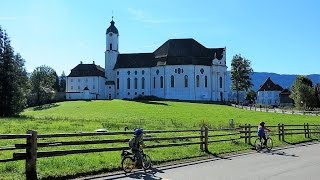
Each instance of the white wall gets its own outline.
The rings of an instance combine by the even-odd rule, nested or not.
[[[257,104],[272,105],[279,105],[280,101],[280,96],[278,95],[282,92],[280,91],[258,91],[257,96]]]

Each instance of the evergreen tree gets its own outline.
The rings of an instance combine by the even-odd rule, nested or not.
[[[66,76],[64,72],[65,71],[63,71],[60,77],[60,92],[65,92],[66,90]]]
[[[37,67],[32,73],[30,79],[31,79],[32,89],[32,94],[35,95],[35,104],[37,105],[41,105],[47,103],[48,103],[52,100],[54,93],[54,88],[56,80],[56,72],[50,67],[43,65],[44,66]]]
[[[15,115],[21,112],[24,108],[26,104],[26,98],[28,94],[28,80],[27,73],[24,66],[24,61],[19,54],[14,55],[14,51],[10,44],[10,40],[6,32],[0,27],[0,116],[10,116]]]
[[[296,80],[295,81],[292,86],[292,92],[290,96],[294,101],[295,102],[295,106],[299,109],[313,108],[316,106],[317,100],[315,94],[316,96],[316,92],[315,90],[312,86],[312,81],[308,78],[305,76],[297,76]]]
[[[253,84],[252,84],[250,75],[253,71],[253,69],[251,67],[251,63],[248,59],[241,57],[242,56],[237,54],[234,56],[233,57],[231,65],[231,75],[232,85],[232,89],[236,91],[237,95],[237,105],[239,102],[239,92],[244,90],[246,91],[251,88]]]

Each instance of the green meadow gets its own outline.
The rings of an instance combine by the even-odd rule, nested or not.
[[[13,118],[1,118],[0,134],[24,134],[28,129],[37,130],[38,134],[86,132],[94,132],[95,130],[103,128],[109,131],[123,131],[126,126],[131,130],[136,127],[140,127],[146,130],[190,129],[199,129],[204,124],[213,129],[228,127],[229,119],[234,119],[235,125],[251,124],[256,127],[260,121],[265,121],[267,125],[277,125],[278,123],[291,124],[301,124],[305,123],[316,124],[320,124],[320,117],[298,115],[258,112],[245,110],[223,105],[182,102],[160,101],[135,101],[114,100],[110,101],[74,101],[58,103],[39,107],[26,109],[19,117]],[[91,174],[119,170],[120,166],[120,152],[106,152],[104,153],[97,153],[79,154],[56,157],[44,158],[39,158],[37,162],[38,176],[43,179],[50,179],[59,177],[76,176],[80,174]],[[174,160],[205,156],[207,155],[199,151],[199,145],[190,145],[192,146],[181,147],[159,148],[145,150],[156,163]],[[25,179],[24,174],[24,161],[0,163],[0,179]],[[251,146],[244,144],[243,140],[239,140],[235,142],[229,142],[213,143],[209,145],[209,152],[216,154],[225,153],[237,151],[248,150]],[[39,148],[39,151],[53,150],[74,149],[96,148],[128,145],[127,144],[113,144],[68,146]],[[83,137],[44,139],[38,139],[41,142],[80,140],[106,139],[119,138],[130,138],[131,136],[103,136],[99,137]],[[25,143],[25,139],[18,140],[0,140],[0,147],[12,146],[16,143]],[[286,137],[287,141],[292,142],[300,142],[306,140],[302,135]],[[12,151],[0,151],[0,159],[12,158]],[[277,137],[273,137],[275,145],[283,145],[282,142],[277,141]],[[177,134],[180,135],[193,135],[187,133]],[[23,150],[16,150],[13,152],[23,152]],[[166,136],[171,136],[176,135],[172,133]],[[224,133],[222,132],[209,132],[212,133]]]

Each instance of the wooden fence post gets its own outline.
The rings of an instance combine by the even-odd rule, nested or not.
[[[281,140],[281,127],[279,123],[278,125],[278,138],[280,142]]]
[[[248,143],[247,138],[247,125],[246,123],[244,128],[245,134],[245,143]]]
[[[249,124],[248,127],[248,143],[251,144],[251,124]]]
[[[200,146],[200,150],[203,151],[204,151],[204,127],[202,126],[200,130],[200,142],[201,142]]]
[[[304,135],[306,139],[307,137],[307,130],[306,123],[304,123],[303,127],[304,125]]]
[[[36,164],[37,156],[37,131],[29,130],[28,129],[27,134],[29,134],[32,136],[28,136],[26,142],[27,140],[26,155],[27,155],[26,160],[26,180],[36,180],[37,178]]]
[[[282,126],[281,130],[282,129],[281,137],[282,135],[282,141],[284,141],[284,139],[285,133],[284,124],[280,125]]]
[[[205,133],[204,141],[205,139],[204,148],[207,153],[208,151],[208,128],[209,127],[205,126],[205,130],[204,135]]]
[[[309,123],[307,123],[307,137],[310,138],[310,132]]]

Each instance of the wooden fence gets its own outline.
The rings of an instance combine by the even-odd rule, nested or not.
[[[17,144],[13,147],[8,147],[0,148],[0,151],[7,151],[19,149],[25,149],[25,152],[14,152],[12,158],[0,160],[0,162],[5,162],[21,160],[25,160],[25,171],[27,180],[37,179],[37,158],[53,157],[74,154],[91,153],[98,152],[119,151],[128,149],[128,142],[130,138],[120,138],[93,140],[84,140],[62,141],[59,139],[74,137],[112,137],[112,135],[117,135],[124,136],[128,135],[132,136],[132,132],[125,131],[123,132],[104,132],[82,133],[70,133],[48,134],[37,134],[38,131],[28,130],[26,134],[4,134],[0,135],[0,139],[26,139],[26,143],[21,143]],[[208,152],[208,145],[212,143],[231,141],[242,139],[247,143],[251,144],[251,138],[255,136],[251,133],[256,133],[256,126],[252,127],[249,123],[236,129],[232,128],[228,129],[210,129],[207,127],[202,127],[201,129],[179,130],[168,130],[144,131],[146,135],[144,141],[154,142],[144,148],[159,148],[179,146],[199,145],[201,151]],[[311,131],[311,127],[316,126],[307,124],[301,125],[289,125],[279,124],[276,126],[268,126],[272,128],[277,128],[277,134],[280,140],[284,141],[285,135],[296,134],[304,134],[306,138],[310,138],[310,135],[314,133],[320,133],[319,131]],[[111,147],[61,150],[39,151],[37,150],[46,147],[51,147],[83,145],[91,145],[93,144],[111,144]],[[114,147],[112,143],[120,143],[121,146]],[[49,142],[39,142],[44,139],[51,141]],[[157,133],[159,135],[164,135],[164,137],[156,137]],[[53,140],[57,138],[60,140]],[[172,141],[172,143],[167,141]]]

